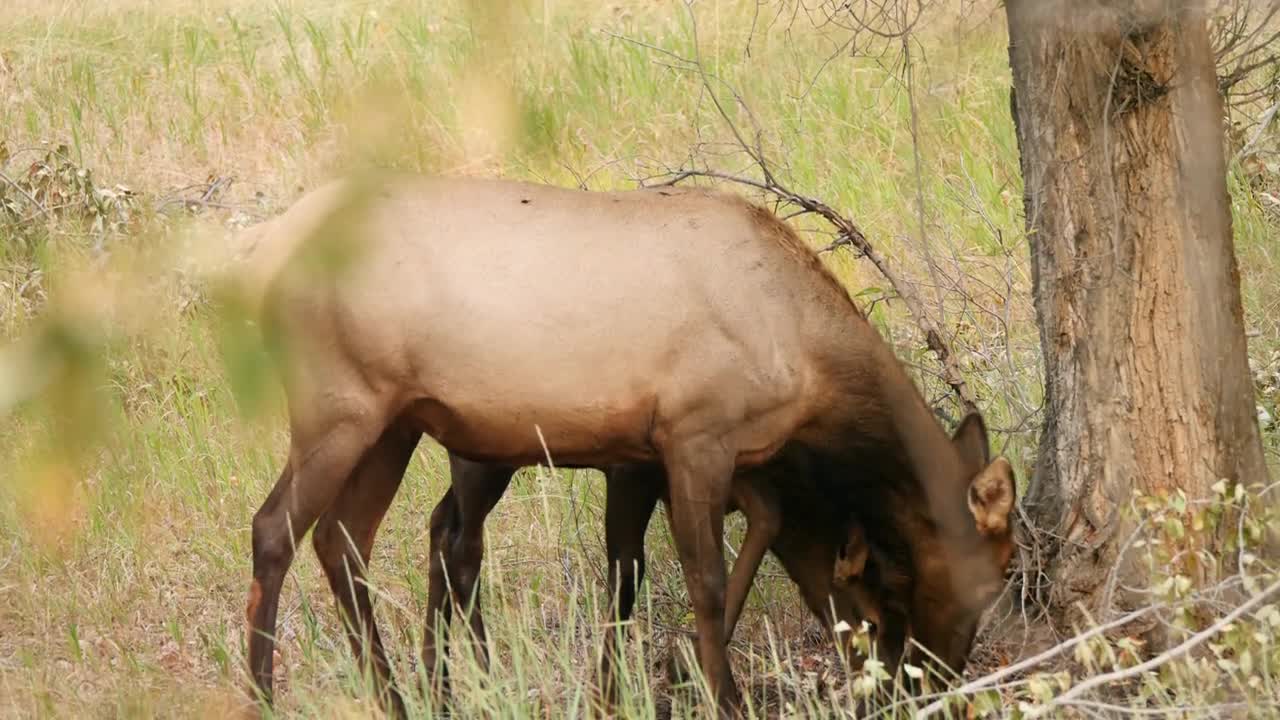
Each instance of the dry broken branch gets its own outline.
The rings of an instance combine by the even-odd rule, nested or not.
[[[960,371],[953,355],[913,285],[900,276],[886,257],[872,246],[856,223],[820,200],[793,192],[775,180],[762,181],[747,177],[709,170],[685,169],[677,172],[660,184],[671,185],[692,177],[704,177],[732,182],[752,187],[774,195],[785,201],[806,211],[820,216],[836,229],[838,239],[823,250],[831,250],[841,246],[850,246],[860,255],[867,258],[886,279],[907,306],[919,328],[925,337],[927,346],[937,357],[942,367],[942,378],[952,388],[965,412],[976,411],[977,405]]]
[[[1084,680],[1050,702],[1046,707],[1051,708],[1069,704],[1089,691],[1110,683],[1138,676],[1184,655],[1197,646],[1202,644],[1225,629],[1230,624],[1257,607],[1273,595],[1280,591],[1280,579],[1276,579],[1270,586],[1215,622],[1205,629],[1191,636],[1176,646],[1144,662],[1131,667],[1097,675]]]

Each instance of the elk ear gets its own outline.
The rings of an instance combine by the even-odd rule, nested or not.
[[[1010,518],[1016,498],[1016,488],[1012,467],[1004,457],[998,457],[974,477],[970,484],[967,497],[969,509],[975,521],[979,534],[988,538],[1002,536],[1008,532],[1010,525]]]
[[[864,572],[869,553],[869,549],[865,541],[865,536],[861,526],[854,524],[849,530],[845,543],[840,547],[835,564],[833,576],[834,583],[839,586],[847,585],[859,579]]]
[[[975,412],[967,415],[962,421],[953,435],[953,442],[967,470],[967,477],[971,477],[989,464],[990,460],[989,442],[985,423],[980,414]]]

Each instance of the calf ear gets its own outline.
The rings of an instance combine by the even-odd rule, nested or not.
[[[864,572],[869,552],[861,526],[855,524],[849,531],[846,541],[841,547],[835,563],[833,578],[836,585],[847,585],[859,579]]]
[[[984,421],[980,414],[974,412],[967,415],[957,428],[953,436],[953,442],[966,468],[969,477],[987,467],[990,461],[989,441]]]
[[[967,498],[970,511],[974,519],[979,534],[988,538],[1001,536],[1009,532],[1010,518],[1016,498],[1016,487],[1012,468],[1004,457],[998,457],[974,477],[970,484]]]

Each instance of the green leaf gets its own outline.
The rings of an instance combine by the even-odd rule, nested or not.
[[[78,625],[73,622],[68,625],[68,647],[73,658],[78,662],[83,661],[84,657],[82,646],[78,634]]]

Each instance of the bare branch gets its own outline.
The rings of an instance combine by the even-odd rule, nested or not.
[[[1128,679],[1142,674],[1184,655],[1195,647],[1207,641],[1239,618],[1257,607],[1270,597],[1280,590],[1280,578],[1263,591],[1221,618],[1204,630],[1193,635],[1173,648],[1161,654],[1135,666],[1090,677],[1054,699],[1046,706],[1050,708],[1067,704],[1091,690],[1112,682]]]
[[[992,687],[1006,678],[1031,669],[1074,648],[1082,642],[1139,619],[1152,612],[1168,606],[1160,604],[1135,610],[1119,618],[1086,631],[1029,658],[967,683],[947,694],[947,697],[972,695]],[[946,696],[923,708],[916,716],[919,719],[927,718],[945,709]]]
[[[47,215],[50,211],[34,197],[21,185],[0,171],[0,180],[2,180],[8,185],[23,195],[35,210],[35,215]]]
[[[706,70],[700,57],[696,17],[686,1],[689,12],[695,57],[688,59],[659,48],[652,48],[665,56],[676,59],[699,77],[704,93],[737,143],[738,149],[748,157],[762,179],[705,168],[687,167],[670,172],[660,185],[672,185],[691,178],[701,177],[732,182],[758,189],[800,209],[800,214],[811,213],[821,216],[836,230],[836,240],[820,252],[829,252],[841,246],[849,246],[871,261],[905,303],[925,339],[927,347],[936,355],[942,367],[941,376],[954,392],[962,409],[967,413],[976,411],[977,404],[959,369],[957,362],[937,323],[916,290],[869,241],[855,222],[822,201],[793,191],[780,182],[761,142],[763,131],[745,99],[728,83]],[[750,141],[718,96],[717,87],[728,91],[754,125],[754,142]],[[891,37],[904,39],[917,22],[926,4],[923,0],[911,0],[915,12],[904,11],[895,15],[898,31]],[[852,11],[853,3],[842,3],[826,9]],[[879,8],[878,1],[886,8],[892,4],[886,0],[866,0]],[[867,21],[860,16],[852,15],[859,27],[864,27]],[[653,46],[614,35],[647,48]],[[834,22],[839,13],[828,14],[828,21]],[[689,165],[697,165],[691,157]],[[937,273],[931,262],[931,272]]]
[[[1248,157],[1254,153],[1257,145],[1266,131],[1274,121],[1278,111],[1280,111],[1280,100],[1269,108],[1262,116],[1254,130],[1250,138],[1237,154],[1236,159],[1242,159]]]

